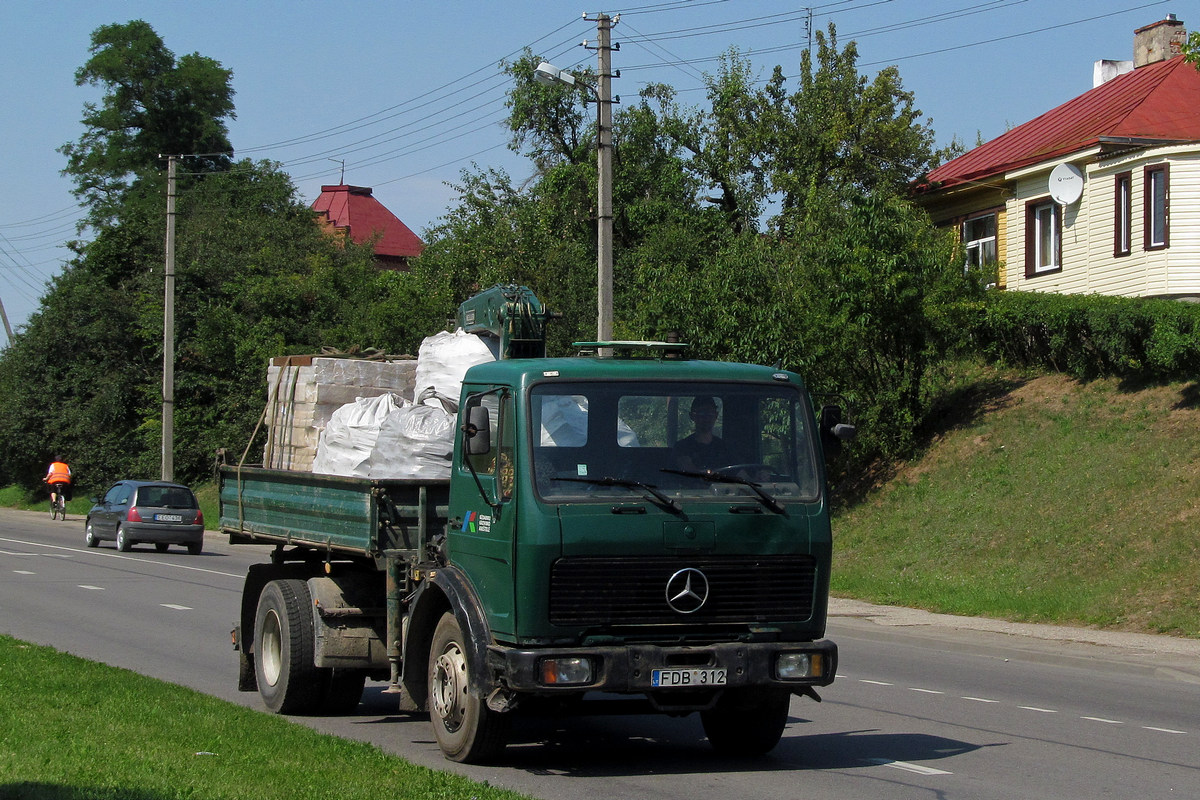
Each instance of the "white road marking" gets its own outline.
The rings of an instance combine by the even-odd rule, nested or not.
[[[23,570],[13,570],[14,574],[29,575],[35,575],[36,573],[31,571]]]
[[[1057,710],[1036,707],[1028,706],[1019,706],[1020,709],[1033,711],[1041,713],[1045,713],[1049,714],[1058,713]]]
[[[26,552],[6,551],[0,550],[0,555],[23,556],[31,556],[35,554]]]
[[[922,775],[930,776],[939,775],[949,775],[953,773],[942,770],[911,763],[887,759],[874,758],[870,759],[866,759],[868,763],[894,768]]]
[[[928,689],[912,687],[909,687],[910,691],[929,694],[938,695],[944,694],[944,692]]]
[[[134,560],[169,568],[206,573],[243,580],[246,575],[226,572],[164,561],[154,561],[118,553],[95,550],[90,550],[86,555],[127,560]],[[49,548],[67,551],[74,556],[79,554],[72,548],[0,537],[0,542],[5,542],[41,548]],[[11,553],[15,555],[33,555],[30,553]]]
[[[1151,731],[1159,732],[1178,735],[1182,735],[1187,733],[1186,731],[1157,727],[1147,726],[1143,726],[1143,729]]]
[[[162,602],[161,606],[167,608],[175,610],[194,610],[190,607],[175,604],[163,603]]]
[[[1125,723],[1122,721],[1114,720],[1096,717],[1084,716],[1080,719],[1114,725],[1120,725]]]
[[[1000,701],[992,699],[968,696],[965,696],[960,699],[976,702],[993,704],[995,703],[999,703]]]
[[[892,686],[895,684],[879,681],[863,679],[860,679],[860,682],[873,685],[886,686]]]
[[[88,590],[102,591],[106,590],[102,587],[91,585],[78,585],[80,588]]]

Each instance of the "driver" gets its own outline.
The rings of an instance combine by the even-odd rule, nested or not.
[[[720,468],[734,462],[732,450],[721,438],[714,435],[713,431],[719,415],[716,399],[710,396],[699,396],[692,399],[689,411],[689,416],[694,426],[693,433],[676,443],[674,450],[676,461],[681,469],[695,471]]]

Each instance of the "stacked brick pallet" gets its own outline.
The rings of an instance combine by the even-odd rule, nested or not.
[[[390,392],[406,399],[412,399],[417,360],[380,360],[342,357],[307,356],[286,356],[272,359],[268,371],[268,394],[266,416],[268,435],[263,461],[264,466],[279,469],[310,471],[316,453],[321,433],[335,410],[359,397],[374,397]]]

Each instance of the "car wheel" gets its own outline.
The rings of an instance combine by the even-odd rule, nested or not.
[[[85,527],[85,541],[88,548],[96,548],[99,544],[99,539],[97,538],[92,522],[88,521]]]
[[[155,543],[155,547],[156,551],[160,553],[164,553],[168,551],[169,547],[169,543],[159,542]]]
[[[119,524],[116,533],[116,546],[118,551],[123,552],[127,552],[130,550],[132,543],[129,539],[124,526]]]
[[[203,542],[195,542],[186,544],[187,552],[191,555],[197,555],[201,554],[203,547]]]

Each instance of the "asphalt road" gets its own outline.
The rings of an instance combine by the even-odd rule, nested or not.
[[[971,620],[841,601],[836,603],[828,633],[841,647],[839,680],[823,691],[824,703],[795,699],[786,738],[768,757],[743,761],[717,758],[707,746],[697,719],[654,717],[519,718],[504,766],[461,766],[442,760],[425,717],[398,713],[380,684],[370,684],[356,715],[297,721],[334,734],[368,741],[419,764],[450,770],[548,800],[607,798],[730,798],[981,799],[1200,798],[1200,641]],[[84,548],[82,518],[54,522],[45,514],[0,509],[0,632],[190,687],[253,708],[261,708],[257,695],[236,692],[236,659],[228,641],[246,567],[268,553],[254,546],[232,547],[211,533],[201,556],[188,556],[181,547],[161,555],[146,545],[122,555],[109,542],[96,549]]]

